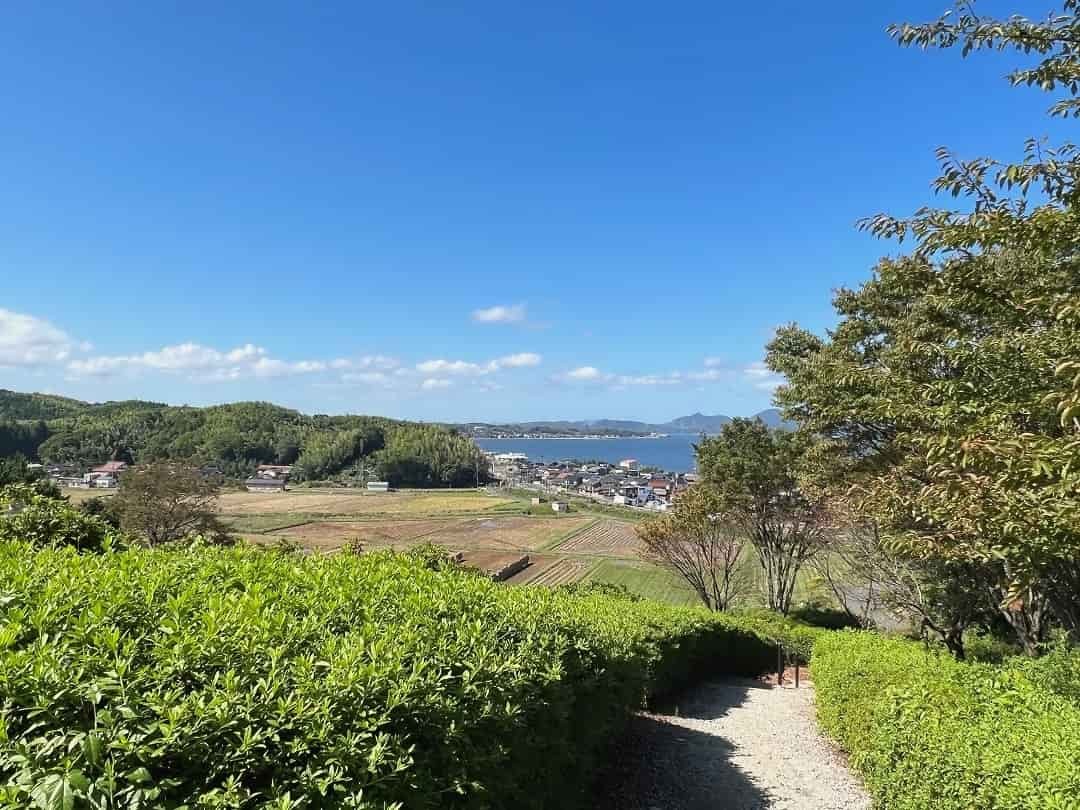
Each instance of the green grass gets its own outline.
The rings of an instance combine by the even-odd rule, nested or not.
[[[632,592],[645,598],[675,605],[690,606],[699,604],[699,599],[690,587],[676,574],[646,563],[628,562],[608,560],[599,564],[589,575],[588,580],[625,586]]]

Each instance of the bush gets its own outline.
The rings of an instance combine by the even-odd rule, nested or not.
[[[781,646],[791,654],[801,663],[809,663],[816,641],[824,634],[830,632],[822,628],[811,626],[773,611],[763,609],[736,613],[741,626],[748,628],[773,644]],[[775,667],[775,657],[772,665]]]
[[[914,642],[866,633],[841,632],[825,635],[815,646],[812,666],[820,722],[851,755],[851,763],[861,772],[880,806],[896,810],[1054,810],[1080,807],[1080,705],[1041,686],[1019,663],[996,667],[985,664],[957,662],[945,653]]]
[[[35,550],[25,543],[0,543],[0,807],[54,806],[49,796],[70,796],[74,805],[126,810],[142,807],[235,808],[536,808],[574,805],[605,746],[643,700],[678,688],[706,672],[766,670],[776,654],[769,644],[735,618],[652,603],[502,586],[450,567],[433,571],[422,558],[390,553],[325,557],[197,547],[185,552],[133,549],[101,555],[79,555],[68,549]]]
[[[64,500],[58,500],[39,492],[33,484],[10,485],[0,490],[0,541],[22,540],[36,547],[66,546],[85,551],[99,551],[118,540],[118,534],[106,521],[97,516],[86,514]]]

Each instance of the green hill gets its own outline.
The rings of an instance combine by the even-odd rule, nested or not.
[[[45,462],[85,466],[111,460],[142,462],[166,459],[218,466],[229,477],[245,477],[261,463],[292,464],[298,480],[316,480],[346,476],[361,462],[397,486],[461,486],[475,482],[478,464],[483,469],[479,452],[472,440],[444,427],[359,415],[308,415],[266,402],[244,402],[201,408],[135,400],[94,404],[50,395],[0,390],[0,456],[19,454]]]

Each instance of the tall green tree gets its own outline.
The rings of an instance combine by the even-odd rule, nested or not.
[[[915,557],[989,564],[999,571],[991,591],[1027,651],[1034,653],[1046,631],[1049,610],[1076,633],[1076,607],[1066,588],[1048,586],[1063,566],[1074,566],[1080,555],[1080,231],[1076,179],[1080,174],[1080,155],[1071,143],[1051,148],[1032,139],[1021,161],[1010,164],[984,157],[962,160],[943,148],[935,190],[970,202],[960,210],[926,207],[907,219],[878,214],[862,226],[879,236],[914,242],[910,254],[879,262],[867,284],[835,295],[839,325],[822,339],[793,325],[780,330],[768,348],[768,364],[789,379],[776,396],[786,415],[827,440],[818,450],[818,480],[848,494],[884,531],[894,545]],[[962,48],[965,55],[984,48],[1039,54],[1038,64],[1012,73],[1011,82],[1066,94],[1051,109],[1054,115],[1075,116],[1080,112],[1080,14],[1077,0],[1066,0],[1061,12],[1044,21],[984,19],[963,2],[956,13],[926,25],[895,25],[890,32],[903,45]]]

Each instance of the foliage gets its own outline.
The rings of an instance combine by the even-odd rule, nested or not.
[[[640,523],[636,530],[643,546],[641,554],[645,559],[675,572],[687,582],[707,608],[714,610],[728,610],[744,594],[750,584],[741,565],[747,541],[738,517],[724,513],[728,505],[713,488],[701,486],[692,488],[677,500],[673,510]]]
[[[88,556],[9,543],[0,545],[0,804],[12,808],[66,792],[78,806],[133,810],[140,807],[261,808],[453,808],[573,806],[599,754],[642,698],[677,688],[709,671],[760,672],[775,658],[768,643],[733,617],[597,595],[575,596],[539,588],[507,588],[449,567],[435,572],[412,556],[387,553],[325,557],[200,547],[184,554],[142,549]]]
[[[896,544],[910,555],[994,564],[998,602],[1025,649],[1032,653],[1046,635],[1048,610],[1077,634],[1080,616],[1075,589],[1051,587],[1055,571],[1080,559],[1080,467],[1074,463],[1080,443],[1080,211],[1077,206],[1080,152],[1070,143],[1054,148],[1030,140],[1023,161],[1011,165],[983,157],[964,161],[941,149],[942,172],[934,189],[972,202],[969,210],[922,209],[906,220],[882,214],[864,221],[863,227],[880,236],[915,240],[912,254],[879,262],[872,279],[857,290],[840,290],[834,301],[841,322],[825,340],[793,326],[781,329],[769,348],[768,364],[790,380],[776,392],[786,417],[798,420],[806,430],[829,438],[818,455],[820,482],[846,490]],[[958,14],[927,25],[896,25],[891,32],[905,46],[1008,49],[1041,55],[1039,63],[1012,74],[1013,83],[1064,91],[1071,97],[1054,106],[1056,114],[1076,114],[1080,72],[1080,4],[1066,0],[1062,12],[1041,23],[1014,17],[1004,21],[976,16],[969,3],[961,3]]]
[[[414,424],[404,424],[387,434],[385,448],[376,455],[380,477],[395,486],[422,487],[459,487],[486,483],[488,479],[488,464],[481,450],[470,438],[435,426]]]
[[[105,521],[76,509],[66,502],[41,493],[33,484],[15,484],[0,489],[0,541],[20,540],[37,547],[67,546],[84,551],[98,551],[111,545],[117,538],[112,527]]]
[[[203,535],[223,541],[227,539],[227,533],[215,516],[220,488],[214,480],[193,467],[167,462],[158,462],[130,469],[121,477],[120,488],[111,505],[124,531],[151,546],[179,541],[194,535]]]
[[[633,592],[625,584],[585,580],[558,586],[558,590],[576,596],[602,595],[609,598],[632,602],[639,602],[644,598]]]
[[[752,629],[761,637],[795,655],[799,661],[806,663],[810,662],[815,643],[822,635],[831,632],[824,628],[811,626],[803,622],[770,610],[760,609],[749,611],[741,611],[734,614],[740,626]]]
[[[812,666],[819,718],[825,730],[850,753],[853,766],[862,773],[879,806],[899,810],[1063,810],[1080,806],[1080,741],[1075,732],[1080,726],[1080,705],[1046,689],[1020,665],[1000,667],[955,661],[918,643],[863,633],[844,632],[825,635],[815,645]]]
[[[349,473],[362,461],[396,486],[461,486],[487,482],[487,467],[472,440],[444,427],[406,423],[377,417],[306,415],[267,403],[246,402],[203,408],[165,406],[159,403],[135,401],[94,404],[35,395],[0,391],[0,456],[17,452],[48,461],[84,466],[114,459],[142,463],[164,460],[200,465],[212,464],[230,478],[246,478],[262,463],[293,464],[295,480],[322,480]]]
[[[698,465],[703,484],[714,493],[716,513],[748,538],[756,550],[764,575],[767,607],[785,614],[789,611],[798,575],[804,565],[823,549],[830,537],[823,500],[803,492],[798,484],[798,470],[812,444],[805,433],[792,433],[770,430],[762,421],[737,418],[726,424],[718,435],[705,438],[696,446]]]

